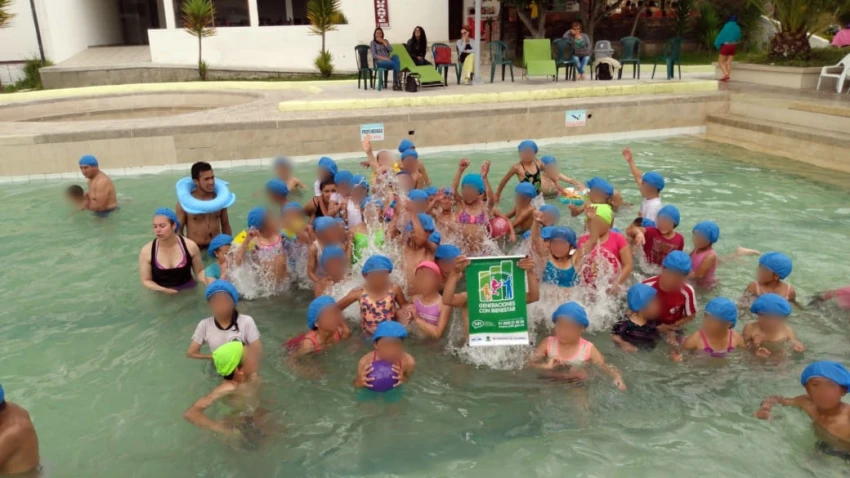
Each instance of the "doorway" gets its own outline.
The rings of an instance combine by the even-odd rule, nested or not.
[[[119,7],[119,13],[121,21],[123,44],[128,45],[149,45],[148,33],[148,29],[156,29],[160,28],[160,20],[158,4],[158,0],[117,0]]]
[[[456,40],[461,38],[460,30],[464,24],[464,0],[448,0],[449,26],[448,24],[449,40]]]

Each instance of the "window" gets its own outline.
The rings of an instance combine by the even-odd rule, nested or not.
[[[260,26],[289,25],[308,25],[307,14],[307,6],[308,0],[257,0],[258,13]]]
[[[216,14],[214,23],[216,27],[246,26],[250,26],[250,21],[247,0],[212,0]],[[176,22],[178,27],[182,27],[183,23],[182,0],[174,0]]]

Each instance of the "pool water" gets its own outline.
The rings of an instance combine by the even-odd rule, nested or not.
[[[209,315],[200,290],[176,296],[156,295],[140,287],[136,263],[140,247],[152,238],[150,219],[155,207],[175,205],[174,184],[180,174],[115,179],[122,200],[120,212],[105,220],[83,213],[70,215],[62,200],[63,184],[4,185],[0,194],[3,203],[0,254],[5,260],[5,273],[0,276],[0,355],[4,360],[1,377],[8,399],[29,409],[38,430],[43,460],[51,476],[98,477],[506,476],[680,476],[683,472],[716,476],[836,476],[847,469],[843,461],[814,452],[815,436],[802,411],[776,408],[773,421],[759,421],[750,416],[767,394],[800,395],[799,373],[807,362],[818,359],[848,361],[848,314],[831,307],[797,309],[790,320],[808,350],[803,356],[766,364],[741,352],[727,360],[688,359],[683,365],[670,362],[664,346],[653,352],[629,355],[615,349],[606,331],[586,335],[623,374],[629,391],[619,393],[606,376],[595,372],[584,388],[541,380],[534,371],[518,369],[515,357],[495,368],[443,344],[411,342],[408,349],[418,362],[412,382],[386,396],[355,392],[351,386],[356,362],[370,347],[356,338],[307,363],[307,371],[296,372],[283,361],[279,344],[305,329],[306,291],[241,303],[238,310],[255,318],[265,347],[262,402],[271,420],[271,434],[256,451],[241,450],[183,421],[184,409],[219,383],[206,363],[183,357],[197,322]],[[690,227],[702,220],[713,219],[721,226],[720,255],[733,252],[737,246],[784,251],[793,258],[795,268],[790,280],[804,303],[819,290],[844,285],[850,276],[846,233],[850,230],[850,191],[796,173],[805,170],[773,158],[694,139],[672,139],[631,143],[640,168],[660,170],[668,180],[663,200],[682,209],[682,231],[690,248]],[[540,153],[556,155],[564,173],[585,180],[596,174],[609,178],[630,202],[640,199],[617,142],[574,146],[546,145]],[[254,193],[270,175],[266,169],[217,170],[240,198],[229,214],[235,231],[241,230]],[[718,293],[737,299],[755,273],[756,257],[723,262],[718,271],[719,289],[699,296],[700,305]],[[449,185],[461,153],[422,154],[435,185]],[[492,160],[494,184],[515,158],[514,150],[469,153],[474,165]],[[544,301],[535,311],[543,323],[558,303]],[[625,226],[637,213],[637,206],[620,212],[615,225]],[[297,175],[311,185],[315,171],[307,164],[298,166]],[[597,329],[609,323],[613,317],[593,317]],[[848,178],[830,174],[832,183],[850,185]],[[227,411],[216,405],[211,413],[219,418]],[[509,207],[511,194],[506,192],[503,207]],[[578,219],[563,219],[578,229]]]

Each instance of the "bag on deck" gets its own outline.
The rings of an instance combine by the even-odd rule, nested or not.
[[[596,76],[597,80],[612,80],[613,76],[610,64],[606,63],[599,63],[596,68]]]
[[[405,86],[405,91],[414,93],[419,91],[421,84],[419,75],[415,73],[411,73],[407,75]]]

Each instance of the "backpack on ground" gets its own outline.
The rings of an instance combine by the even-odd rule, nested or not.
[[[405,84],[405,91],[413,93],[418,92],[421,86],[420,75],[416,73],[408,73]]]
[[[613,74],[612,69],[610,64],[604,62],[598,64],[596,68],[596,80],[613,80]]]

